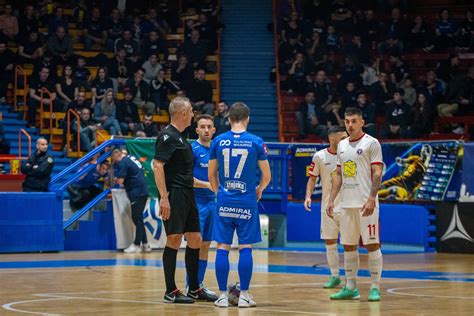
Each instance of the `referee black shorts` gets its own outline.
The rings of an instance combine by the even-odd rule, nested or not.
[[[194,190],[191,188],[170,188],[169,191],[170,215],[169,219],[163,222],[166,234],[168,235],[179,234],[183,234],[189,232],[200,232],[200,227],[199,214],[194,195]]]

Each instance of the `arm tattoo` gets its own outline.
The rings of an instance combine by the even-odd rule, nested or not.
[[[373,175],[372,183],[371,188],[370,196],[375,198],[379,190],[381,183],[381,175],[377,173]]]

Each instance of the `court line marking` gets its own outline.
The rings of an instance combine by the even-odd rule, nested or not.
[[[434,298],[451,299],[455,299],[472,300],[472,295],[471,297],[455,296],[432,295],[427,294],[423,294],[409,293],[399,292],[400,290],[413,289],[423,289],[436,288],[440,288],[440,286],[427,286],[423,287],[409,287],[391,288],[386,290],[387,292],[392,294],[406,296],[423,297]]]

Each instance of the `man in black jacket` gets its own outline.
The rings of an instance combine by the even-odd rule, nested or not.
[[[80,112],[80,142],[81,150],[87,152],[91,151],[95,143],[96,134],[97,130],[101,129],[100,124],[91,118],[91,112],[89,108],[83,108]],[[77,123],[76,119],[74,119],[71,124],[71,133],[73,133],[73,138],[76,138],[75,141],[77,141]]]
[[[221,100],[217,105],[217,114],[214,118],[214,125],[216,129],[216,131],[214,135],[214,138],[218,136],[219,135],[231,130],[231,128],[230,123],[228,118],[229,112],[229,107],[227,103],[223,100]]]
[[[135,71],[134,78],[128,79],[126,84],[126,88],[130,88],[131,92],[133,96],[133,102],[137,105],[139,109],[146,113],[155,113],[155,104],[151,101],[150,94],[150,88],[148,84],[143,80],[145,72],[141,67]]]
[[[306,92],[305,101],[300,104],[299,109],[295,113],[298,129],[298,135],[297,139],[300,140],[305,139],[307,133],[313,133],[317,135],[322,138],[325,138],[327,135],[327,127],[324,123],[323,118],[323,111],[321,107],[315,104],[315,97],[314,92]]]
[[[138,124],[135,128],[134,133],[135,137],[156,137],[159,133],[157,125],[153,122],[153,115],[149,113],[144,116],[143,121],[143,122]]]
[[[51,173],[54,166],[54,161],[52,156],[47,153],[48,147],[48,141],[44,138],[39,138],[36,143],[36,152],[29,157],[21,167],[21,172],[26,175],[23,185],[23,192],[47,192],[49,183],[51,178]]]
[[[383,134],[384,138],[407,138],[408,134],[408,130],[410,129],[411,117],[412,112],[410,106],[403,101],[404,89],[397,89],[393,95],[393,101],[389,104],[386,112],[385,127]]]
[[[193,106],[193,110],[200,112],[202,114],[207,114],[213,116],[215,106],[212,102],[212,87],[209,81],[205,80],[206,72],[202,67],[196,70],[194,79],[190,81],[184,83],[183,87],[186,92],[187,97],[191,100]]]

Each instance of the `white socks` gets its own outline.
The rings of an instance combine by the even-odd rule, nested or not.
[[[355,251],[345,252],[344,255],[344,265],[346,277],[346,285],[349,290],[354,290],[356,287],[356,279],[358,271],[359,265],[359,255],[357,250]]]
[[[383,262],[381,250],[379,248],[378,250],[371,252],[369,252],[368,257],[368,262],[369,270],[371,277],[371,288],[375,288],[379,289],[382,271]]]
[[[339,258],[337,244],[333,244],[329,245],[326,244],[326,254],[329,267],[331,272],[331,276],[335,277],[339,277]]]

